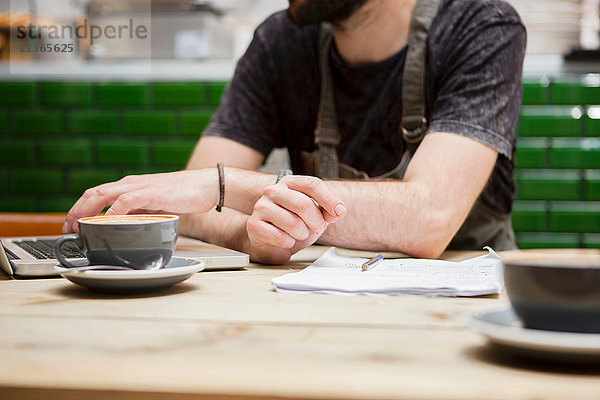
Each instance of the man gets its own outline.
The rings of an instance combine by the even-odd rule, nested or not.
[[[223,96],[221,104],[192,155],[186,171],[165,174],[129,177],[88,190],[69,212],[64,231],[74,230],[77,217],[92,215],[111,205],[108,214],[158,210],[183,215],[181,233],[250,253],[253,260],[268,263],[282,263],[299,250],[315,242],[348,248],[400,251],[419,257],[437,257],[450,243],[453,248],[480,248],[484,245],[494,245],[499,250],[515,247],[509,216],[515,191],[512,177],[516,122],[521,98],[521,70],[526,33],[516,12],[504,2],[493,0],[441,0],[428,35],[424,90],[428,128],[401,179],[332,180],[300,175],[312,171],[306,155],[315,153],[315,131],[323,122],[322,104],[331,105],[340,140],[334,152],[341,166],[371,177],[390,177],[410,147],[399,130],[403,122],[402,74],[416,0],[290,0],[289,10],[269,17],[257,30],[247,52],[239,61],[234,77]],[[255,171],[274,147],[288,146],[294,173],[275,184],[275,176]],[[329,70],[333,93],[325,104],[320,90]],[[321,21],[331,22],[334,44],[324,50],[326,31]],[[225,207],[221,213],[212,210],[221,202]],[[216,163],[225,163],[221,178]]]

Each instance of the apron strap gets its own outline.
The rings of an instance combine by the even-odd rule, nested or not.
[[[402,108],[403,112],[402,127],[402,133],[405,140],[409,143],[417,143],[421,141],[427,129],[427,123],[425,101],[425,80],[429,29],[437,13],[439,5],[439,0],[417,0],[411,23],[407,53],[403,70],[402,89]]]
[[[333,83],[329,60],[329,56],[333,37],[331,24],[327,23],[322,23],[320,27],[319,48],[321,84],[320,102],[318,116],[318,121],[314,134],[315,154],[314,162],[315,174],[323,179],[339,179],[339,161],[337,152],[337,148],[341,141],[337,119],[337,113],[335,101]]]
[[[411,24],[407,53],[403,72],[402,87],[402,104],[403,116],[400,130],[407,145],[399,166],[399,177],[403,178],[410,162],[426,132],[428,124],[425,103],[425,79],[427,55],[427,44],[430,26],[437,13],[440,0],[417,0]]]

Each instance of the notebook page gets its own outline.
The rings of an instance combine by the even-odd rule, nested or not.
[[[488,254],[459,262],[422,259],[391,259],[383,260],[367,271],[362,271],[361,265],[369,259],[343,256],[339,255],[335,248],[329,248],[325,254],[303,270],[273,279],[274,289],[280,292],[285,291],[347,294],[424,294],[434,296],[474,296],[499,293],[503,287],[503,275],[501,258],[489,247]]]

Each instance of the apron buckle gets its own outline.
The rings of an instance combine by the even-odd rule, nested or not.
[[[403,126],[399,127],[404,140],[408,143],[417,143],[421,142],[426,133],[427,127],[427,119],[423,116],[420,122],[420,126],[415,129],[408,130]]]

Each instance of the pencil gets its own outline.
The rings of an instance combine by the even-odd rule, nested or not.
[[[385,258],[381,255],[377,255],[366,262],[362,264],[362,271],[366,271],[370,269],[376,265],[379,262]]]

